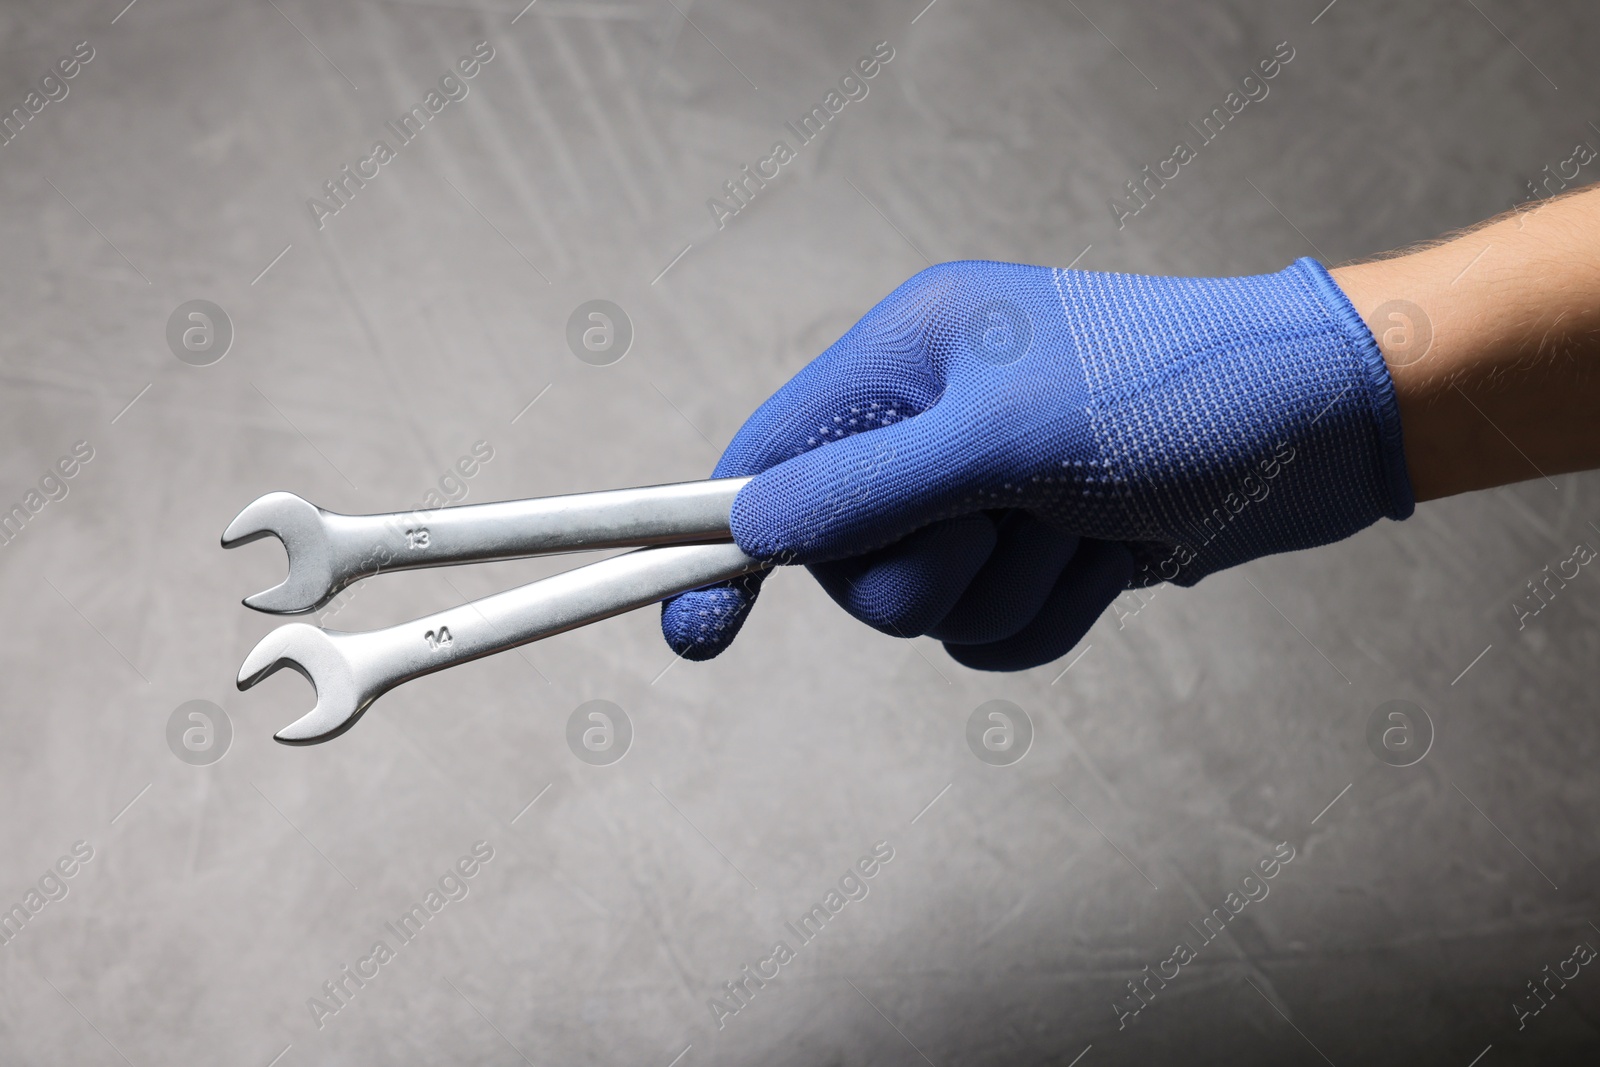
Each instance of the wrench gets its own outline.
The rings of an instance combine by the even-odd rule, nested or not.
[[[641,607],[681,592],[765,569],[769,564],[750,558],[732,542],[647,548],[617,556],[409,622],[376,631],[342,632],[294,622],[282,625],[263,638],[247,656],[239,672],[237,688],[245,690],[287,666],[312,682],[318,700],[311,711],[274,735],[285,744],[313,744],[329,740],[348,730],[379,696],[405,681]]]
[[[489,561],[564,551],[729,540],[729,514],[734,496],[750,478],[702,481],[388,514],[351,516],[324,510],[289,492],[268,493],[247,505],[222,533],[222,547],[233,548],[273,535],[283,543],[289,559],[289,574],[281,584],[243,599],[244,605],[273,614],[303,614],[318,610],[352,582],[385,571]]]

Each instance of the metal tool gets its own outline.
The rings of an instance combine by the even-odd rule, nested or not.
[[[387,514],[354,516],[327,511],[289,492],[268,493],[245,507],[223,532],[221,544],[226,550],[273,535],[282,542],[289,557],[289,574],[281,584],[245,598],[244,605],[274,614],[302,614],[317,610],[354,581],[386,571],[490,561],[577,550],[729,540],[729,514],[734,496],[749,478],[713,480]]]
[[[627,553],[387,629],[357,633],[325,630],[303,623],[287,623],[266,636],[247,656],[238,674],[238,688],[247,689],[286,666],[307,677],[317,692],[315,708],[275,735],[276,740],[290,744],[311,744],[329,740],[347,730],[379,696],[405,681],[641,607],[675,594],[762,569],[769,565],[751,558],[731,543],[658,547]]]
[[[288,666],[308,679],[317,693],[314,709],[274,735],[287,744],[311,744],[332,739],[348,729],[379,696],[405,681],[648,605],[682,592],[748,574],[769,566],[744,554],[731,540],[729,516],[733,498],[748,479],[719,480],[439,509],[426,514],[350,516],[327,512],[289,493],[270,493],[247,506],[222,535],[225,548],[273,535],[284,542],[291,570],[283,584],[245,599],[247,606],[278,613],[313,611],[350,582],[382,571],[495,560],[556,552],[640,545],[650,546],[386,629],[359,633],[327,630],[303,623],[284,624],[261,640],[245,659],[236,682],[242,691]]]

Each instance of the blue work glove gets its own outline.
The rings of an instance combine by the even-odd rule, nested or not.
[[[1304,258],[1276,275],[1199,279],[1097,273],[988,262],[956,262],[929,268],[902,285],[760,407],[737,434],[714,471],[717,477],[757,475],[734,500],[731,529],[739,545],[754,557],[808,566],[827,592],[853,616],[889,634],[940,638],[956,661],[981,670],[1024,670],[1065,654],[1121,590],[1167,581],[1188,587],[1214,571],[1258,557],[1337,541],[1384,517],[1403,519],[1414,510],[1392,382],[1371,332],[1320,264]],[[754,577],[680,595],[663,605],[663,633],[685,659],[707,659],[727,648],[748,615],[761,581]]]

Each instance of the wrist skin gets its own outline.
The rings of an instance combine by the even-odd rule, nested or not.
[[[1463,235],[1411,253],[1332,269],[1330,274],[1371,329],[1390,372],[1400,410],[1407,467],[1417,501],[1600,466],[1600,189],[1525,207]]]

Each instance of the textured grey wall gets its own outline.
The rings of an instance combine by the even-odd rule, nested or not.
[[[0,149],[4,417],[0,419],[0,503],[9,508],[82,440],[93,455],[0,553],[6,628],[0,756],[0,901],[40,906],[0,949],[0,1062],[51,1064],[635,1063],[639,1064],[1320,1063],[1547,1063],[1595,1049],[1600,976],[1586,968],[1519,1032],[1513,1004],[1596,930],[1599,585],[1582,575],[1520,630],[1514,605],[1540,570],[1600,541],[1600,477],[1566,477],[1434,504],[1326,550],[1264,560],[1106,616],[1073,660],[1012,677],[965,672],[929,641],[897,642],[852,623],[800,572],[778,576],[734,651],[709,665],[674,664],[646,611],[419,681],[391,694],[351,733],[319,748],[282,748],[270,736],[311,700],[292,673],[242,695],[231,684],[242,655],[277,622],[237,603],[281,574],[281,554],[265,545],[223,554],[216,539],[233,512],[262,491],[288,488],[337,511],[390,511],[418,501],[480,440],[494,451],[467,487],[475,501],[701,477],[750,409],[924,261],[976,257],[1174,274],[1264,272],[1306,253],[1337,261],[1426,237],[1506,208],[1541,170],[1600,140],[1594,6],[1507,0],[1171,3],[903,0],[868,3],[398,2],[42,0],[0,7],[0,107],[38,107]],[[364,585],[330,625],[375,628],[570,566],[571,558],[401,575]],[[880,41],[894,58],[724,229],[705,202],[756,160]],[[1111,202],[1285,40],[1294,59],[1151,203],[1119,224]],[[567,749],[567,718],[591,698],[624,707],[636,733],[625,760],[591,767]],[[597,297],[625,308],[636,334],[625,359],[595,367],[568,351],[568,315]],[[1374,708],[1398,698],[1426,708],[1436,739],[1415,766],[1383,764],[1365,739]],[[990,767],[967,748],[968,715],[993,698],[1015,702],[1036,731],[1024,760]],[[219,703],[234,728],[225,759],[197,768],[168,750],[168,719],[191,699]],[[168,349],[168,317],[196,298],[223,308],[235,334],[225,359],[192,367]],[[494,54],[409,144],[386,129],[481,41]],[[894,855],[809,944],[787,929],[881,841]],[[1214,941],[1194,925],[1274,851],[1294,856]],[[479,843],[480,863],[409,944],[387,929]],[[707,1003],[784,940],[794,957],[736,1013],[719,1019]],[[1197,952],[1123,1030],[1129,981],[1171,958],[1180,939]],[[321,191],[382,138],[395,154],[341,206]],[[377,975],[338,1001],[322,991],[349,964]],[[82,41],[93,54],[69,79],[40,83]]]

